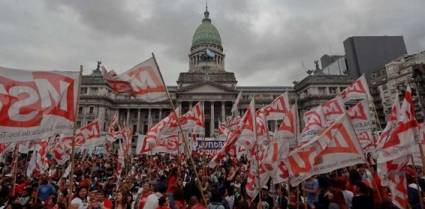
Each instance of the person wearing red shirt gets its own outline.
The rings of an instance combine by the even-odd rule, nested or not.
[[[190,209],[208,209],[205,206],[200,203],[199,202],[198,197],[196,196],[192,196],[190,199],[190,205],[191,205]]]
[[[144,185],[142,193],[140,196],[139,205],[139,209],[143,209],[147,198],[152,192],[151,184],[148,182],[147,181]]]

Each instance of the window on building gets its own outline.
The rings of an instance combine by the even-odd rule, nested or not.
[[[86,87],[82,87],[81,89],[81,93],[82,95],[86,95],[87,93],[87,88]]]
[[[334,94],[332,95],[337,94],[337,87],[330,87],[329,90],[330,94]]]
[[[325,95],[326,89],[325,87],[320,87],[319,86],[318,91],[320,95]]]
[[[82,114],[83,112],[83,107],[79,107],[78,112],[78,114]]]
[[[97,94],[98,90],[98,88],[97,87],[94,87],[90,88],[90,93],[93,94]]]
[[[90,114],[94,113],[94,106],[90,106],[89,108],[89,112]]]
[[[77,121],[76,124],[77,127],[81,127],[81,121]]]

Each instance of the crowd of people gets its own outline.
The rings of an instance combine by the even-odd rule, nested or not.
[[[28,164],[28,158],[26,154],[19,155],[14,173],[14,160],[11,153],[4,155],[1,165],[0,188],[0,207],[7,209],[23,208],[72,209],[106,209],[110,208],[127,209],[241,209],[249,208],[262,209],[285,209],[289,208],[306,209],[361,209],[384,208],[397,208],[391,201],[391,195],[387,187],[378,187],[374,177],[374,169],[361,165],[354,167],[346,168],[324,175],[314,176],[296,187],[292,187],[285,183],[274,184],[270,182],[261,188],[257,196],[253,199],[247,195],[245,188],[247,176],[247,160],[243,158],[238,160],[231,158],[222,161],[220,165],[212,169],[207,166],[211,159],[207,156],[193,155],[196,171],[189,161],[182,156],[178,157],[169,154],[141,155],[129,157],[121,176],[117,176],[115,169],[117,157],[109,155],[96,155],[88,156],[76,155],[73,176],[63,176],[67,167],[51,162],[49,170],[43,173],[36,172],[31,176],[25,176],[25,170]],[[411,169],[407,176],[408,193],[410,207],[414,209],[421,208],[420,196],[425,188],[424,179],[417,177],[416,169]]]

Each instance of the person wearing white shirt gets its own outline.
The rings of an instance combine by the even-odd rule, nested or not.
[[[166,193],[167,187],[165,183],[161,182],[157,182],[157,183],[155,186],[155,193],[149,195],[147,198],[144,206],[143,209],[156,209],[159,205],[159,198],[160,198]]]

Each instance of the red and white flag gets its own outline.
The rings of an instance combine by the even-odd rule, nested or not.
[[[129,82],[127,81],[118,79],[118,76],[113,70],[109,71],[103,66],[102,67],[102,74],[103,78],[106,82],[108,86],[116,92],[119,93],[123,93],[132,94],[132,88]]]
[[[297,106],[296,104],[292,105],[292,106],[290,111],[286,113],[284,117],[277,130],[275,131],[274,136],[278,141],[284,141],[288,143],[289,147],[295,147],[298,143],[296,138],[297,136],[297,115],[298,111]]]
[[[250,103],[249,108],[246,112],[247,117],[244,118],[243,125],[241,129],[241,133],[239,137],[238,142],[241,146],[244,146],[249,153],[254,145],[258,143],[267,143],[269,140],[269,134],[267,121],[264,112],[262,111],[255,112],[255,103],[253,98]]]
[[[193,106],[191,110],[190,110],[179,118],[180,124],[181,125],[183,130],[188,130],[191,134],[205,135],[205,119],[202,102],[198,102],[197,104]]]
[[[420,123],[418,126],[417,140],[418,146],[415,146],[415,150],[413,154],[414,162],[416,166],[422,166],[422,160],[420,147],[421,145],[422,150],[425,150],[425,122]]]
[[[42,174],[46,172],[48,170],[49,166],[49,161],[47,156],[48,152],[48,140],[43,139],[43,140],[34,141],[34,143],[32,143],[33,149],[33,153],[31,161],[30,159],[30,164],[27,169],[27,173],[26,171],[27,176],[31,176],[32,175],[34,171],[36,171]]]
[[[105,80],[110,87],[115,91],[119,93],[129,93],[129,95],[134,96],[146,102],[157,102],[167,100],[166,87],[162,80],[161,75],[153,57],[151,57],[145,61],[135,66],[129,70],[119,75],[115,75],[112,73],[104,72],[104,76]]]
[[[27,167],[26,174],[27,177],[31,177],[33,174],[33,173],[37,168],[37,157],[38,153],[37,151],[33,151],[32,156],[31,154],[31,158]]]
[[[345,103],[351,100],[360,100],[364,99],[368,100],[369,96],[370,98],[369,88],[366,80],[365,75],[363,75],[357,79],[354,83],[349,86],[340,93],[341,96]]]
[[[147,134],[146,135],[146,141],[149,143],[155,143],[156,140],[163,137],[177,135],[178,127],[177,116],[180,111],[178,107],[175,111],[171,111],[168,116],[164,118],[156,124],[150,128]]]
[[[327,101],[323,104],[321,106],[325,121],[325,127],[329,127],[332,124],[339,118],[343,115],[345,114],[345,109],[344,104],[341,97],[340,96],[336,96],[336,97],[332,99]]]
[[[407,188],[407,182],[406,175],[403,173],[395,175],[389,177],[389,186],[391,193],[391,197],[392,203],[396,205],[398,208],[402,209],[406,209],[410,208],[409,206]]]
[[[49,148],[48,148],[53,157],[59,165],[64,165],[70,158],[72,146],[72,137],[65,137],[62,135],[57,135],[55,136],[50,138],[49,141]]]
[[[222,159],[228,154],[232,152],[236,152],[236,144],[238,140],[241,135],[242,130],[247,122],[247,120],[249,120],[253,121],[253,116],[252,112],[256,109],[250,104],[245,112],[245,113],[233,130],[230,130],[227,136],[226,137],[226,141],[222,149],[219,151],[217,153],[212,159],[209,164],[209,167],[215,167],[219,162]],[[253,101],[250,102],[253,103]]]
[[[383,144],[382,148],[378,150],[377,162],[381,163],[396,159],[401,157],[407,155],[414,153],[416,143],[415,138],[417,135],[418,128],[418,124],[415,118],[414,106],[411,89],[407,88],[404,99],[402,105],[400,109],[400,120],[397,124],[395,128],[391,131],[389,135]]]
[[[146,139],[144,135],[139,135],[138,137],[138,141],[136,151],[137,154],[147,154],[149,155],[159,153],[177,154],[178,153],[179,145],[180,144],[178,136],[174,135],[161,137],[162,138],[158,138],[154,141],[149,143],[148,142],[144,140]]]
[[[260,144],[255,144],[253,149],[251,150],[249,158],[250,158],[249,169],[248,167],[247,183],[245,187],[247,194],[253,199],[254,199],[262,187],[266,185],[270,177],[272,169],[272,165],[267,162],[267,151],[268,151],[267,147]]]
[[[90,141],[100,138],[101,134],[100,127],[100,125],[97,119],[95,119],[95,120],[80,128],[76,130],[74,137],[75,137],[75,146],[79,147],[82,146],[87,143],[88,144],[92,142]]]
[[[388,186],[390,181],[389,177],[396,175],[400,175],[400,174],[405,172],[405,169],[411,159],[410,156],[406,155],[399,158],[382,163],[378,163],[377,166],[377,173],[379,177],[381,184],[381,186]]]
[[[398,96],[397,96],[392,106],[390,114],[387,118],[387,122],[386,126],[377,139],[376,144],[375,142],[376,146],[377,149],[381,149],[383,148],[391,133],[396,126],[399,120],[399,114],[400,110]]]
[[[337,169],[365,162],[364,156],[354,130],[347,116],[344,115],[327,129],[325,129],[321,135],[290,152],[288,158],[285,159],[285,163],[288,167],[289,172],[291,177],[290,181],[292,185],[296,185],[313,175],[316,175],[330,172]]]
[[[39,139],[49,137],[58,133],[72,135],[76,114],[76,105],[78,94],[78,85],[80,74],[79,72],[57,72],[27,71],[0,67],[0,143],[4,143]]]
[[[269,120],[282,120],[286,113],[290,111],[289,103],[288,94],[286,91],[285,93],[279,96],[268,105],[262,107],[259,111],[264,113],[268,121]]]
[[[315,137],[319,135],[321,133],[325,126],[325,120],[321,106],[318,106],[304,113],[303,118],[304,123],[304,127],[301,133],[301,139],[300,144],[305,143],[311,140]]]
[[[365,152],[369,152],[373,151],[375,147],[374,145],[375,141],[372,134],[372,121],[370,116],[369,111],[367,100],[360,100],[357,104],[351,107],[347,112],[348,115],[359,140],[360,144],[362,148]]]

